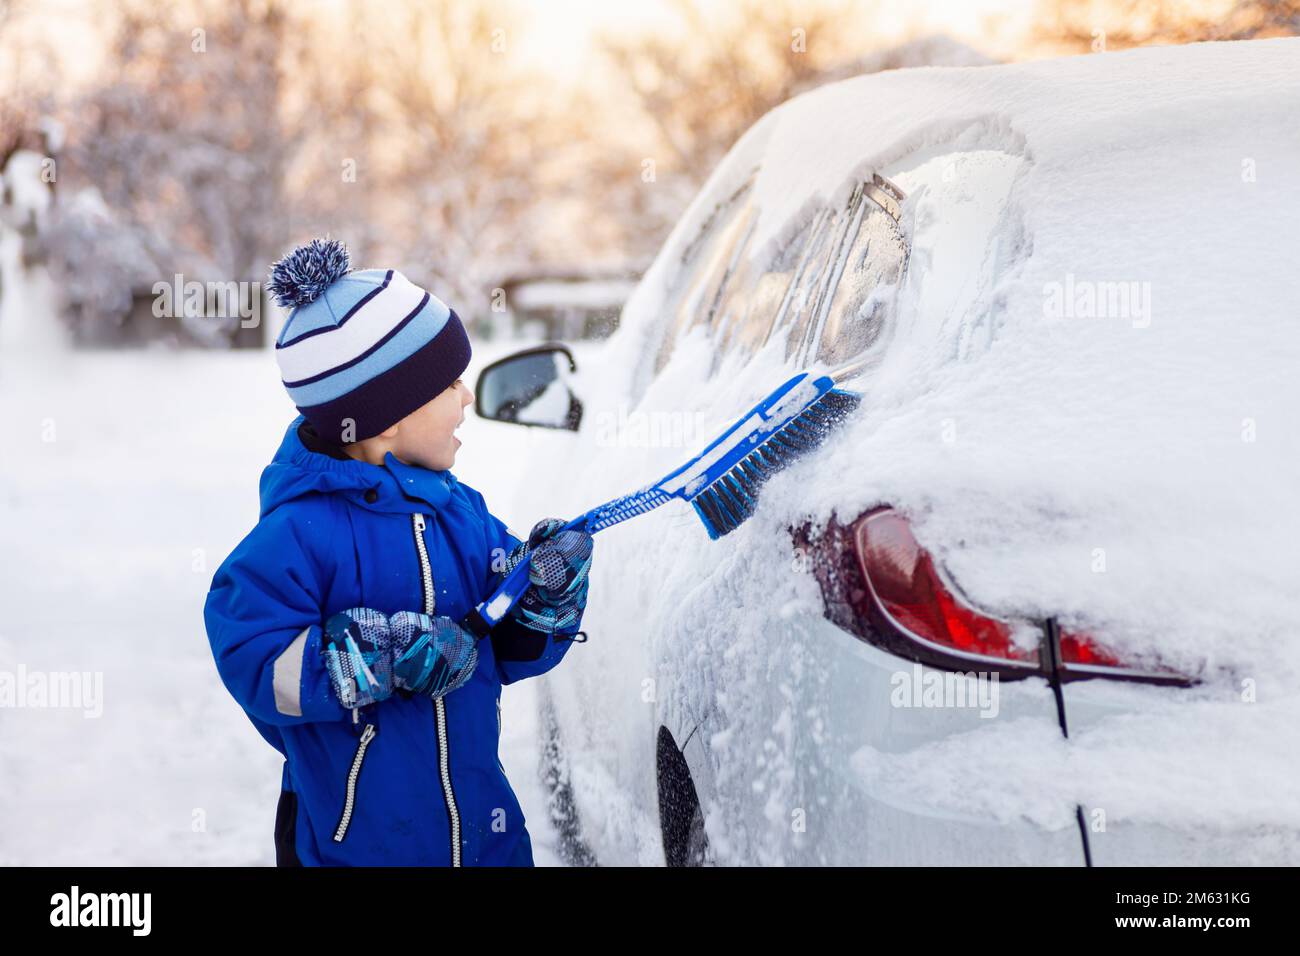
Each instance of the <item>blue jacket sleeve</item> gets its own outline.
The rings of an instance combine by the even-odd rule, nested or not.
[[[238,703],[251,715],[273,726],[342,719],[352,714],[337,701],[321,656],[322,613],[325,573],[301,538],[304,530],[297,526],[288,510],[281,508],[265,517],[217,569],[205,606],[205,624],[221,680]],[[316,533],[325,533],[318,524]]]
[[[555,667],[563,658],[572,643],[571,637],[578,631],[581,621],[564,631],[548,635],[524,626],[511,612],[490,633],[499,679],[503,685],[522,679],[541,675]],[[483,509],[487,526],[491,557],[484,599],[505,579],[504,559],[522,541],[510,532],[504,522],[489,513],[484,504]]]

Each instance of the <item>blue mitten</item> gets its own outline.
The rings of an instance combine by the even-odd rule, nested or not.
[[[325,624],[322,639],[322,652],[334,690],[341,704],[347,708],[360,708],[383,700],[392,694],[393,687],[392,648],[388,619],[383,613],[369,608],[354,608],[331,616]]]
[[[585,608],[588,589],[588,577],[593,551],[593,540],[591,534],[577,530],[557,531],[565,522],[559,519],[549,518],[536,523],[527,541],[512,552],[507,571],[526,556],[530,562],[530,585],[512,612],[516,619],[529,628],[548,634],[565,633],[576,630]]]
[[[402,691],[429,696],[435,700],[461,687],[473,675],[478,659],[477,643],[473,635],[447,616],[431,617],[425,614],[405,611],[392,616],[388,624],[392,635],[394,685]]]

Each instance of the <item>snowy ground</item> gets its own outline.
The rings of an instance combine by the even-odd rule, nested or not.
[[[282,758],[263,741],[219,681],[203,629],[202,604],[214,570],[256,519],[258,477],[293,414],[268,353],[216,354],[149,352],[130,354],[65,354],[44,358],[9,353],[0,358],[0,402],[9,420],[0,466],[0,673],[102,672],[102,708],[21,707],[0,709],[0,865],[274,864],[273,827]],[[523,681],[503,689],[503,764],[524,808],[538,866],[559,864],[537,776],[536,681]],[[484,492],[492,510],[517,528],[541,516],[510,514],[490,494],[490,477],[520,431],[470,417],[466,421],[456,475]],[[475,367],[493,350],[478,348]]]

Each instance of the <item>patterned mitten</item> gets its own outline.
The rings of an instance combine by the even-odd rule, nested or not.
[[[348,709],[363,707],[386,699],[393,691],[392,646],[388,619],[383,613],[369,608],[354,608],[331,616],[325,624],[322,640],[322,652],[334,690],[341,704]]]
[[[576,630],[585,608],[588,588],[588,577],[593,551],[593,538],[587,532],[573,529],[556,532],[566,522],[548,517],[534,526],[524,551],[530,562],[530,586],[512,612],[516,619],[531,629],[550,634],[565,633]]]
[[[478,659],[477,643],[473,635],[447,616],[430,617],[424,614],[404,611],[392,616],[389,623],[393,641],[394,685],[405,693],[426,695],[435,700],[461,687],[473,675]]]

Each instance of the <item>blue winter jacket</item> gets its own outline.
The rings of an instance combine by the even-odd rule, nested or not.
[[[356,606],[391,614],[404,610],[449,616],[457,621],[488,594],[502,576],[492,569],[520,540],[489,512],[482,496],[450,473],[404,464],[389,454],[383,467],[352,460],[316,437],[299,416],[261,477],[261,520],[217,570],[204,610],[207,630],[220,677],[262,736],[285,757],[276,853],[307,865],[533,865],[523,813],[498,758],[501,685],[546,672],[562,660],[578,627],[552,636],[530,631],[508,617],[480,642],[476,671],[463,686],[440,699],[394,696],[354,712],[339,705],[320,655],[321,625],[330,615]]]

